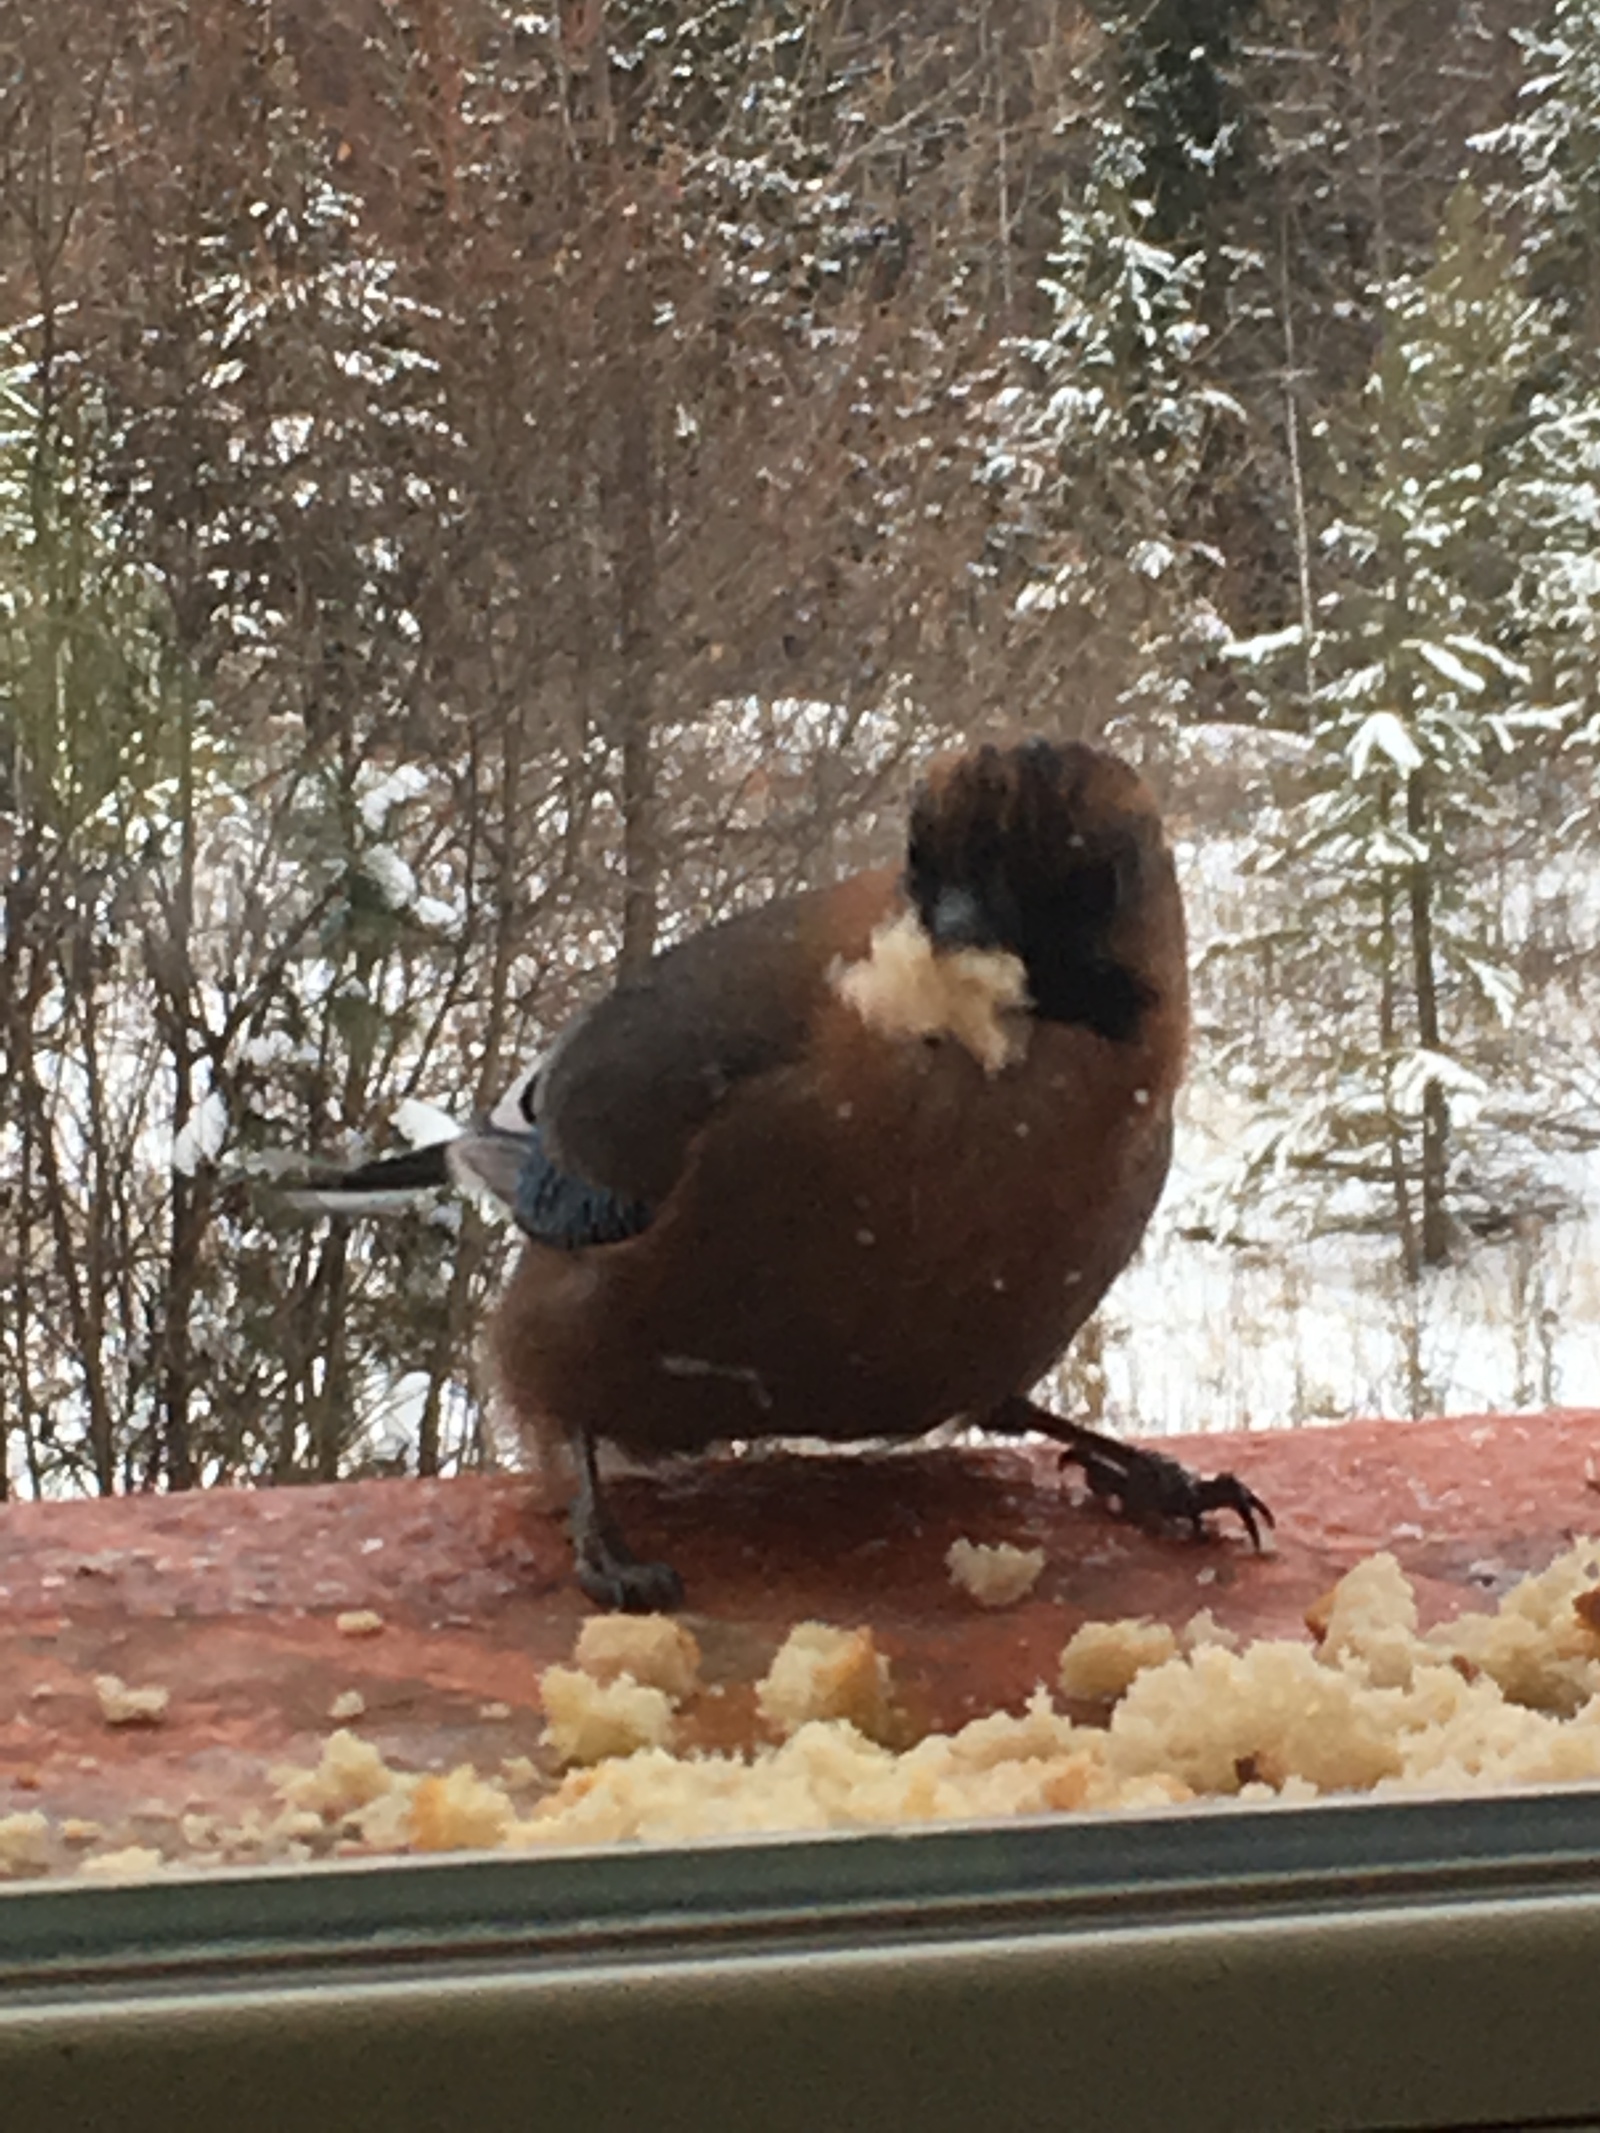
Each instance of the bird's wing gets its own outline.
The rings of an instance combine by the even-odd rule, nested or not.
[[[671,947],[576,1020],[552,1048],[526,1098],[547,1156],[562,1172],[627,1202],[656,1206],[670,1193],[683,1168],[691,1142],[735,1086],[799,1058],[832,960],[849,943],[830,939],[825,892],[808,892],[733,918]]]
[[[449,1171],[458,1184],[486,1193],[507,1208],[527,1237],[563,1250],[624,1241],[647,1227],[655,1211],[647,1202],[615,1193],[564,1170],[551,1157],[542,1131],[536,1121],[520,1132],[487,1126],[463,1134],[449,1144]]]
[[[858,878],[848,891],[809,891],[717,924],[660,953],[643,971],[574,1019],[544,1059],[528,1069],[477,1125],[445,1144],[367,1165],[293,1196],[306,1209],[367,1213],[450,1181],[498,1200],[532,1239],[564,1250],[620,1242],[644,1230],[677,1181],[694,1138],[735,1086],[798,1059],[834,960],[860,951],[873,917],[892,892],[892,876]]]

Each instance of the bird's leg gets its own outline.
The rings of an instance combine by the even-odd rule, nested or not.
[[[1199,1538],[1207,1512],[1230,1510],[1238,1516],[1258,1551],[1262,1547],[1261,1523],[1270,1528],[1276,1523],[1268,1506],[1231,1472],[1201,1477],[1158,1451],[1126,1443],[1069,1420],[1019,1396],[1006,1400],[986,1419],[986,1426],[1007,1434],[1044,1434],[1064,1447],[1063,1459],[1081,1466],[1093,1495],[1116,1506],[1127,1519],[1148,1529],[1186,1521]]]
[[[681,1605],[684,1587],[677,1573],[666,1563],[641,1561],[632,1552],[614,1520],[601,1492],[593,1435],[587,1429],[576,1434],[578,1484],[569,1515],[569,1528],[580,1586],[589,1598],[606,1609],[635,1613],[667,1612]]]

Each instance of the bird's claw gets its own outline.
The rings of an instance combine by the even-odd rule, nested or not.
[[[580,1587],[588,1598],[609,1611],[640,1614],[675,1611],[682,1604],[685,1589],[677,1572],[668,1563],[637,1560],[625,1547],[588,1536],[577,1557],[577,1574]]]
[[[588,1598],[607,1611],[641,1614],[675,1611],[683,1602],[684,1590],[680,1576],[666,1563],[639,1560],[622,1535],[603,1497],[592,1432],[577,1433],[578,1487],[569,1512],[569,1528],[579,1586]]]
[[[1258,1552],[1263,1546],[1261,1527],[1272,1528],[1276,1523],[1269,1506],[1232,1472],[1202,1477],[1171,1458],[1145,1448],[1105,1440],[1063,1450],[1062,1461],[1080,1466],[1094,1497],[1115,1505],[1129,1521],[1148,1528],[1188,1522],[1197,1538],[1203,1536],[1205,1515],[1215,1511],[1231,1511],[1239,1518]]]

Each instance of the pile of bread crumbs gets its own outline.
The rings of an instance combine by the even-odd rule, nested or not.
[[[1351,1569],[1309,1618],[1314,1643],[1266,1639],[1242,1646],[1204,1613],[1178,1631],[1145,1620],[1086,1624],[1064,1646],[1054,1684],[1039,1686],[1020,1716],[1000,1711],[896,1753],[892,1671],[867,1630],[803,1623],[792,1631],[758,1690],[757,1709],[774,1739],[745,1753],[675,1752],[679,1709],[699,1693],[699,1652],[689,1631],[667,1618],[594,1617],[584,1625],[570,1665],[546,1670],[546,1744],[568,1772],[553,1792],[531,1761],[513,1758],[488,1777],[465,1765],[441,1777],[398,1770],[351,1730],[333,1732],[315,1766],[278,1772],[274,1808],[227,1829],[193,1816],[179,1863],[142,1847],[90,1855],[79,1870],[105,1877],[250,1858],[302,1859],[341,1853],[541,1848],[1141,1808],[1223,1797],[1308,1801],[1333,1793],[1449,1792],[1600,1780],[1600,1549],[1587,1540],[1510,1591],[1493,1614],[1466,1614],[1421,1633],[1413,1588],[1391,1555],[1377,1554]],[[65,1835],[39,1813],[0,1818],[0,1873],[45,1871]],[[1057,1708],[1056,1694],[1076,1708],[1098,1705],[1105,1722],[1081,1723]]]

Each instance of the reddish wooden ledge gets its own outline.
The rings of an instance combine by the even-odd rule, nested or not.
[[[1246,1635],[1297,1633],[1305,1610],[1357,1558],[1389,1548],[1417,1581],[1426,1618],[1481,1604],[1600,1524],[1600,1409],[1473,1417],[1172,1440],[1161,1447],[1203,1470],[1235,1469],[1270,1502],[1279,1520],[1274,1552],[1256,1558],[1229,1519],[1211,1544],[1149,1538],[1082,1502],[1048,1448],[951,1447],[869,1457],[788,1455],[693,1464],[617,1485],[616,1500],[634,1544],[679,1566],[716,1698],[698,1700],[692,1737],[708,1745],[755,1740],[752,1688],[789,1626],[806,1617],[875,1628],[915,1730],[954,1725],[1050,1681],[1062,1642],[1083,1619],[1146,1614],[1179,1625],[1202,1607]],[[561,1524],[514,1478],[392,1483],[0,1506],[0,1813],[39,1805],[157,1843],[179,1813],[270,1804],[269,1771],[286,1760],[314,1761],[335,1697],[356,1689],[366,1703],[358,1729],[403,1765],[436,1768],[538,1753],[540,1670],[568,1653],[587,1607],[572,1581]],[[1044,1545],[1048,1567],[1025,1603],[987,1614],[949,1584],[943,1555],[957,1536]],[[111,1727],[100,1712],[95,1675],[170,1689],[169,1713],[158,1727]],[[353,1639],[335,1625],[349,1609],[379,1613],[381,1633]]]

